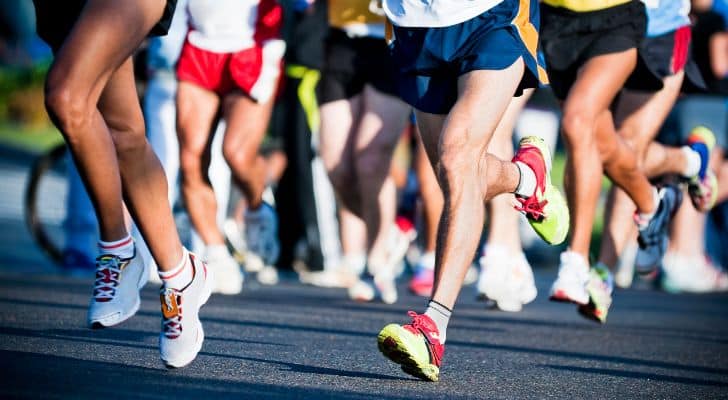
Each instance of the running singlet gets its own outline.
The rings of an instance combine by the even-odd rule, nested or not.
[[[381,7],[381,0],[337,0],[329,2],[328,9],[330,26],[343,30],[351,37],[373,37],[384,38],[385,34],[384,24],[385,20],[384,12]]]
[[[267,39],[278,38],[282,14],[275,0],[188,0],[188,14],[190,30],[188,37],[189,42],[196,47],[205,50],[218,53],[232,53],[253,47],[256,43]],[[259,15],[258,10],[275,10],[265,15]]]
[[[688,16],[690,9],[690,0],[643,0],[647,10],[648,21],[647,36],[652,37],[657,36],[674,31],[679,28],[685,26],[690,25],[690,20]]]
[[[579,12],[587,12],[605,9],[630,2],[631,0],[542,0],[544,4],[554,7],[558,7],[565,8],[572,11]]]
[[[402,27],[445,27],[455,25],[471,19],[498,5],[503,0],[449,0],[445,1],[439,0],[382,0],[384,11],[393,24]]]

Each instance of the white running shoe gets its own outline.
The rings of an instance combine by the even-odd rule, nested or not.
[[[688,257],[673,253],[667,253],[663,261],[662,287],[665,291],[676,293],[682,292],[697,293],[703,293],[724,291],[728,290],[728,275],[704,257]]]
[[[375,296],[375,291],[374,287],[370,284],[362,280],[358,280],[356,283],[349,287],[347,291],[350,299],[360,302],[369,302],[373,300]]]
[[[374,277],[374,284],[383,303],[388,304],[394,304],[398,299],[398,295],[395,278],[391,273],[381,273]]]
[[[201,349],[204,339],[204,332],[199,317],[199,309],[206,303],[210,296],[213,284],[214,275],[193,253],[188,253],[191,266],[193,270],[193,277],[191,282],[181,290],[163,287],[160,291],[160,298],[162,314],[162,320],[160,336],[160,352],[162,360],[168,368],[181,368],[191,363]]]
[[[522,306],[533,301],[537,295],[534,278],[530,265],[522,252],[515,256],[509,256],[504,253],[489,251],[480,259],[481,267],[481,272],[478,283],[478,289],[479,293],[496,302],[497,307],[502,311],[513,312],[521,311]]]
[[[244,261],[245,256],[247,252],[247,246],[244,239],[244,235],[241,228],[238,223],[238,222],[231,218],[227,218],[223,224],[222,230],[225,236],[225,238],[234,251],[233,256],[240,262]]]
[[[213,292],[228,295],[233,295],[238,294],[242,291],[243,285],[244,277],[239,264],[228,251],[224,245],[215,245],[206,247],[204,260],[208,267],[215,272],[215,278],[213,288]]]
[[[139,253],[135,251],[135,255],[129,259],[122,259],[117,256],[107,254],[99,256],[96,260],[96,276],[93,293],[88,312],[88,325],[93,328],[100,328],[114,326],[133,316],[138,311],[140,304],[140,290],[146,284],[149,274],[148,270]]]
[[[589,266],[587,261],[579,254],[569,251],[560,254],[560,265],[558,275],[551,288],[550,295],[550,301],[571,302],[580,305],[585,305],[589,303],[589,295],[586,287],[589,280]]]
[[[263,203],[258,210],[247,210],[245,214],[245,237],[248,251],[246,257],[246,271],[256,272],[261,270],[265,266],[270,266],[275,265],[280,253],[280,247],[278,239],[278,220],[275,210],[268,203]]]

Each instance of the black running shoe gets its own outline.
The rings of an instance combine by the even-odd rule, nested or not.
[[[641,224],[636,213],[635,218],[639,227],[638,241],[639,247],[635,262],[635,269],[638,274],[645,275],[652,273],[661,265],[662,259],[666,251],[668,239],[668,229],[670,221],[681,204],[682,198],[682,191],[676,186],[670,184],[659,189],[660,202],[657,210],[655,214],[648,222]]]

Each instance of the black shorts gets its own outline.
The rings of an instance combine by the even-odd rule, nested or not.
[[[633,0],[628,3],[593,12],[575,12],[562,8],[552,7],[541,3],[541,41],[552,89],[557,98],[564,100],[577,77],[578,70],[590,59],[602,55],[621,52],[634,48],[639,48],[645,36],[647,20],[644,4],[638,0]]]
[[[656,92],[662,89],[664,78],[675,74],[684,69],[686,83],[695,87],[705,88],[705,84],[698,68],[691,56],[691,33],[689,25],[662,35],[646,38],[639,49],[639,55],[635,69],[625,84],[625,88],[636,91],[651,92]]]
[[[86,0],[33,0],[36,13],[36,29],[39,36],[42,39],[52,48],[54,53],[58,51],[72,29],[86,4]],[[162,36],[166,35],[170,26],[175,9],[177,0],[167,0],[162,18],[150,31],[150,36]]]
[[[360,38],[351,38],[344,32],[338,29],[332,28],[326,42],[325,62],[319,87],[319,103],[324,104],[333,101],[352,98],[362,92],[365,84],[369,84],[381,92],[390,95],[397,96],[397,89],[394,74],[394,69],[389,49],[384,39],[364,37]]]

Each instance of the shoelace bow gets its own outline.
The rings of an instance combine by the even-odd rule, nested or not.
[[[535,195],[527,198],[519,197],[517,195],[516,199],[522,205],[515,205],[514,208],[518,211],[524,212],[528,215],[533,219],[538,220],[542,220],[546,216],[544,212],[544,207],[548,204],[548,200],[545,199],[539,202]]]
[[[96,301],[105,302],[112,300],[114,298],[116,289],[119,283],[122,265],[121,260],[117,257],[100,257],[97,261],[96,275],[94,289],[94,297]]]
[[[163,325],[164,333],[167,338],[173,339],[179,337],[182,332],[182,325],[181,320],[182,320],[181,297],[178,291],[169,288],[164,290],[163,295],[163,302],[162,307],[165,307],[168,311],[172,311],[176,306],[179,310],[171,317],[166,317],[163,311]]]

